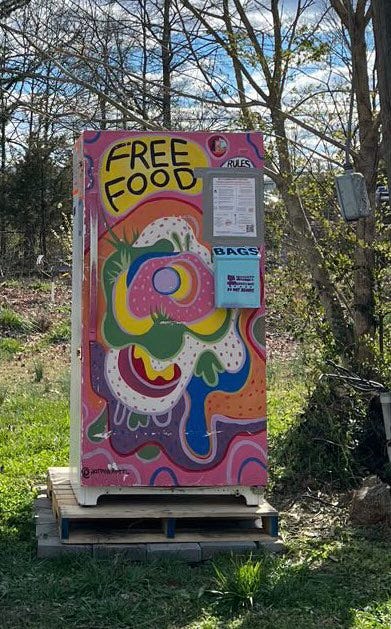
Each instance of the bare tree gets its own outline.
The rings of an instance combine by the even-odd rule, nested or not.
[[[13,12],[28,5],[31,0],[1,0],[0,5],[0,19],[8,17]]]
[[[203,26],[205,33],[221,46],[233,64],[242,115],[247,127],[254,128],[255,124],[251,119],[250,108],[254,108],[254,95],[251,101],[247,100],[243,83],[256,95],[257,102],[267,111],[275,139],[276,151],[275,167],[268,172],[276,183],[288,212],[290,224],[300,244],[331,328],[341,350],[351,352],[354,346],[353,332],[343,304],[329,275],[326,263],[316,241],[314,233],[304,212],[298,191],[291,156],[287,125],[288,116],[284,110],[283,97],[290,69],[290,57],[284,50],[292,51],[300,19],[309,2],[298,2],[296,12],[288,29],[283,31],[280,9],[278,0],[271,0],[270,9],[267,13],[267,20],[270,25],[267,32],[256,29],[256,18],[265,14],[264,4],[256,2],[251,4],[252,14],[240,0],[233,0],[229,10],[226,1],[220,3],[212,2],[204,3],[201,8],[188,0],[182,0],[182,4]],[[241,56],[238,55],[238,42],[242,42]],[[232,15],[237,15],[234,25]],[[246,57],[242,54],[246,49]]]

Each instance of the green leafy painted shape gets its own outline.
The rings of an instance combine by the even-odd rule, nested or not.
[[[155,459],[159,456],[160,452],[160,448],[157,446],[151,445],[147,445],[142,448],[137,452],[137,456],[141,459],[145,460],[146,461],[151,461]]]
[[[141,413],[133,412],[129,415],[128,420],[128,426],[130,430],[135,430],[142,427],[147,427],[149,423],[149,417]]]
[[[223,366],[215,354],[211,351],[207,350],[201,354],[197,362],[195,370],[195,375],[202,378],[206,384],[212,387],[217,385],[219,376],[218,375],[219,373],[223,373],[225,370]]]
[[[91,442],[98,443],[102,442],[107,437],[103,436],[107,429],[108,421],[107,411],[107,407],[105,407],[96,419],[89,426],[87,432],[88,437]]]

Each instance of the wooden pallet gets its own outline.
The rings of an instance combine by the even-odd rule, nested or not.
[[[230,542],[251,541],[261,542],[263,537],[278,538],[278,512],[262,498],[257,506],[247,506],[240,497],[228,496],[211,497],[178,495],[172,496],[151,495],[145,496],[103,496],[97,506],[90,507],[80,506],[77,502],[69,478],[69,470],[65,468],[49,468],[47,490],[59,527],[60,542],[67,544],[109,544],[177,542],[224,541]]]

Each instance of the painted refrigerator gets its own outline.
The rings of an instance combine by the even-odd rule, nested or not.
[[[154,488],[174,490],[209,488],[226,494],[264,486],[267,478],[267,464],[262,221],[262,191],[263,141],[259,133],[196,133],[120,131],[84,131],[74,150],[74,211],[71,400],[71,482],[80,504],[94,504],[99,494],[149,492]],[[255,307],[216,307],[215,302],[216,261],[212,251],[228,253],[232,263],[227,275],[228,291],[246,291],[250,275],[241,275],[235,262],[251,251],[258,261],[260,298]]]

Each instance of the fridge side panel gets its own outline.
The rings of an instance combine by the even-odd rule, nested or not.
[[[81,390],[82,366],[81,359],[82,337],[82,291],[84,256],[84,160],[81,139],[74,146],[73,165],[73,233],[72,266],[72,304],[71,327],[72,332],[71,349],[71,377],[70,410],[70,474],[72,482],[78,484],[80,476],[82,413],[82,397]]]

